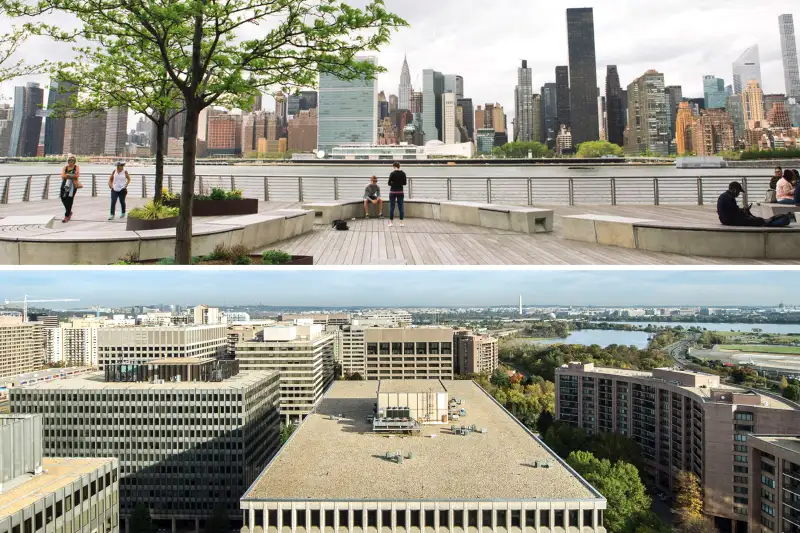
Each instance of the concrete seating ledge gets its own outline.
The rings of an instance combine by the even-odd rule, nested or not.
[[[564,235],[566,239],[641,250],[685,255],[741,259],[800,259],[800,225],[781,228],[761,227],[733,227],[720,225],[677,222],[668,222],[590,214],[561,217]]]
[[[43,227],[38,231],[12,231],[0,232],[0,264],[23,265],[66,265],[75,264],[104,265],[114,263],[127,254],[136,255],[141,260],[153,260],[173,256],[175,243],[175,229],[139,231],[55,231]],[[207,255],[219,244],[229,246],[241,244],[252,250],[313,231],[314,212],[300,209],[285,209],[258,214],[225,218],[193,224],[192,254],[197,255]]]
[[[800,206],[791,204],[767,203],[757,203],[756,205],[761,209],[761,217],[766,218],[770,218],[773,216],[794,212],[800,212]]]
[[[406,218],[422,218],[531,234],[551,232],[553,228],[553,210],[529,207],[422,199],[405,199],[404,206]],[[335,220],[348,220],[354,218],[364,218],[363,200],[324,202],[305,202],[303,207],[316,213],[316,223],[329,225]],[[389,209],[389,202],[386,198],[383,203],[383,214],[388,217]],[[377,206],[369,205],[370,216],[377,216]]]

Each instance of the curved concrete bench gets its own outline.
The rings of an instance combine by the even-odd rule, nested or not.
[[[760,208],[762,218],[769,218],[776,215],[794,212],[800,212],[800,206],[790,204],[768,203],[757,203],[756,205]]]
[[[42,225],[32,225],[0,232],[0,264],[56,264],[60,265],[79,264],[110,264],[127,254],[137,255],[140,260],[150,260],[173,256],[175,244],[175,229],[139,231],[66,231],[66,228],[52,229]],[[313,231],[314,211],[286,209],[260,214],[225,218],[193,225],[192,251],[194,255],[207,255],[220,243],[228,246],[242,244],[252,250]]]
[[[588,214],[562,217],[564,236],[568,239],[649,251],[699,256],[741,259],[800,259],[800,226],[795,225],[783,228],[759,227],[734,227],[717,224],[707,224],[668,222]]]
[[[525,233],[536,233],[551,232],[553,228],[553,211],[548,209],[467,202],[446,201],[423,199],[406,199],[404,205],[406,218],[422,218]],[[363,199],[352,201],[316,202],[304,203],[304,208],[315,211],[316,222],[328,225],[335,220],[348,220],[354,218],[364,218]],[[389,205],[388,200],[383,202],[383,214],[388,217]],[[370,216],[377,216],[377,206],[370,205]]]

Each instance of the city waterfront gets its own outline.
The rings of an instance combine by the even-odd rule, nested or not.
[[[731,331],[750,332],[754,329],[760,329],[763,333],[778,334],[800,334],[800,324],[740,323],[716,323],[694,322],[644,322],[622,321],[615,321],[607,323],[626,324],[643,327],[649,324],[654,326],[675,328],[681,325],[684,329],[693,328],[698,328],[713,331]]]

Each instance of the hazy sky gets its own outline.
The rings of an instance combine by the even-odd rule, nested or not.
[[[420,88],[423,68],[464,76],[465,95],[478,104],[498,101],[512,115],[516,71],[521,59],[527,59],[532,70],[534,91],[546,82],[554,81],[554,66],[568,64],[566,24],[566,7],[594,7],[598,82],[604,93],[606,64],[618,64],[623,87],[652,67],[666,74],[666,84],[683,86],[685,95],[702,97],[702,75],[715,74],[731,84],[731,64],[750,45],[759,44],[765,93],[785,92],[781,61],[778,15],[792,12],[800,25],[800,4],[795,0],[564,0],[554,1],[492,0],[386,0],[387,7],[407,20],[411,26],[394,34],[392,41],[378,56],[380,63],[389,70],[379,78],[379,87],[388,93],[397,93],[403,56],[407,52],[413,85]],[[69,47],[51,45],[36,39],[26,45],[22,52],[35,60],[47,56],[68,57]],[[6,82],[0,89],[5,98],[12,95],[14,82]],[[352,5],[363,5],[365,0],[350,0]],[[265,98],[268,109],[272,109],[272,102]],[[124,73],[120,73],[120,82],[124,84]],[[8,26],[0,20],[0,29]]]
[[[410,270],[320,270],[308,271],[239,269],[235,270],[215,270],[205,269],[177,270],[122,269],[90,270],[73,268],[68,271],[52,270],[0,271],[0,300],[19,300],[25,293],[31,298],[78,298],[81,302],[46,304],[53,308],[88,308],[96,305],[107,306],[147,305],[160,303],[186,305],[204,303],[216,305],[260,304],[278,306],[436,306],[441,307],[517,305],[520,292],[526,305],[597,305],[615,306],[636,305],[772,305],[797,303],[776,279],[792,279],[792,274],[774,270],[770,271],[582,270]]]

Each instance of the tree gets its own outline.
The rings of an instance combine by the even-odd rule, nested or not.
[[[20,47],[31,34],[31,27],[15,27],[9,32],[4,34],[0,34],[0,83],[8,81],[17,77],[35,74],[40,72],[48,67],[49,62],[44,62],[36,64],[27,64],[24,59],[11,59],[16,55]]]
[[[699,517],[688,520],[681,523],[677,530],[680,533],[719,533],[711,520],[704,517]]]
[[[682,522],[688,522],[703,519],[703,497],[700,482],[696,475],[692,472],[680,471],[676,479],[676,509]]]
[[[732,370],[730,374],[731,378],[734,383],[741,384],[746,381],[755,379],[757,376],[757,372],[751,368],[738,366]]]
[[[280,435],[281,445],[285,444],[289,439],[296,429],[298,424],[282,424],[280,428]]]
[[[787,376],[781,376],[779,387],[782,391],[786,389],[789,385],[789,383],[786,377]]]
[[[596,457],[603,459],[607,459],[612,462],[623,461],[628,462],[640,468],[642,454],[640,445],[633,440],[625,437],[616,433],[606,432],[600,432],[592,437],[589,448]]]
[[[220,533],[229,532],[231,528],[230,520],[226,509],[223,504],[216,505],[212,514],[207,520],[205,529],[207,533]]]
[[[549,428],[544,436],[545,443],[557,454],[562,457],[567,457],[572,451],[583,450],[587,449],[588,438],[586,432],[582,429],[564,422],[556,421]]]
[[[650,509],[651,501],[640,479],[638,470],[632,465],[623,461],[612,463],[605,459],[597,459],[591,452],[577,451],[569,454],[566,461],[608,500],[608,507],[605,514],[605,526],[611,533],[634,532],[639,522],[642,512]]]
[[[208,0],[139,0],[133,3],[114,0],[38,0],[32,8],[23,0],[0,0],[0,7],[6,7],[10,14],[34,16],[52,10],[75,16],[80,23],[82,36],[111,45],[118,40],[131,44],[130,55],[157,49],[165,72],[179,93],[185,109],[180,216],[176,232],[175,263],[191,264],[192,213],[199,116],[203,109],[223,102],[227,98],[248,102],[263,91],[315,86],[318,73],[323,72],[347,80],[373,78],[384,69],[358,54],[377,50],[388,42],[392,31],[408,23],[386,10],[383,0],[372,0],[361,9],[331,0],[312,2],[305,0],[230,0],[223,2]],[[33,25],[55,37],[64,36],[61,30],[37,21]]]
[[[794,401],[800,401],[800,385],[797,382],[790,384],[784,389],[782,394],[784,398]]]
[[[137,503],[133,510],[129,520],[131,533],[155,533],[156,529],[151,518],[149,509],[145,503]]]
[[[509,143],[493,149],[493,156],[504,158],[528,158],[529,154],[534,158],[544,158],[549,154],[549,150],[546,145],[538,142],[522,142],[518,141]]]
[[[599,158],[605,156],[610,156],[623,157],[623,149],[617,145],[607,141],[600,140],[596,141],[589,141],[579,144],[576,157],[581,158]]]
[[[360,381],[364,379],[362,375],[360,373],[356,372],[351,374],[350,374],[348,378],[347,379],[351,381]]]

